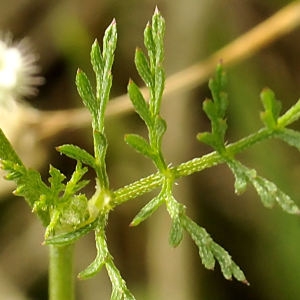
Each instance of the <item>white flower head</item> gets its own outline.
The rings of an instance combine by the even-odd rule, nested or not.
[[[10,34],[2,34],[0,37],[0,106],[10,107],[14,106],[15,101],[27,96],[35,95],[37,91],[37,86],[43,83],[43,77],[38,76],[39,68],[37,64],[38,57],[33,53],[27,40],[24,39],[16,43],[13,42]]]

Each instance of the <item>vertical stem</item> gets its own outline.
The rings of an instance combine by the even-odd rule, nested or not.
[[[49,300],[75,300],[74,293],[73,256],[74,245],[60,246],[50,245],[49,248]]]

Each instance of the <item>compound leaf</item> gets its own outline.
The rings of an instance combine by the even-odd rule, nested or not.
[[[69,157],[89,166],[93,168],[95,168],[95,158],[85,150],[75,145],[70,144],[66,144],[56,148],[56,150],[65,155]]]
[[[153,154],[153,152],[149,144],[144,138],[139,135],[133,134],[126,134],[125,137],[125,142],[132,147],[138,152],[149,158],[152,158]]]

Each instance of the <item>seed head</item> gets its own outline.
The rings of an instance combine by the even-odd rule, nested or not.
[[[12,42],[11,34],[2,35],[0,37],[0,105],[6,107],[11,107],[16,100],[19,100],[25,97],[34,95],[37,91],[37,86],[43,83],[43,77],[38,76],[39,68],[37,64],[38,57],[33,53],[27,40],[24,39],[16,43]]]

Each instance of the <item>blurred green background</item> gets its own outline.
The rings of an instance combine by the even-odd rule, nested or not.
[[[138,210],[152,195],[146,195],[118,208],[112,213],[108,227],[108,240],[117,264],[137,299],[207,300],[252,299],[298,299],[300,292],[299,278],[300,274],[300,223],[298,217],[288,215],[277,208],[270,210],[263,207],[254,191],[250,189],[240,197],[234,195],[233,176],[225,166],[220,166],[180,180],[174,190],[177,200],[188,206],[187,213],[209,232],[216,241],[227,249],[246,274],[250,287],[234,281],[226,281],[217,266],[214,272],[205,270],[200,261],[196,247],[187,236],[178,248],[172,249],[168,244],[169,219],[163,208],[136,229],[127,226]],[[90,47],[96,36],[100,42],[105,29],[114,17],[117,21],[119,35],[113,74],[112,97],[125,93],[129,77],[140,83],[133,61],[135,47],[143,45],[143,31],[157,4],[167,23],[165,65],[168,76],[205,58],[292,1],[272,0],[225,1],[217,0],[156,0],[101,1],[53,0],[1,0],[0,5],[0,31],[11,31],[16,39],[29,38],[40,59],[41,72],[46,80],[37,97],[27,101],[38,110],[54,110],[81,107],[74,83],[75,74],[78,66],[91,75],[89,60]],[[228,79],[228,90],[230,98],[228,141],[234,141],[260,128],[259,112],[261,108],[259,93],[264,86],[270,86],[282,102],[284,111],[296,101],[300,94],[300,30],[295,30],[245,61],[227,69]],[[47,248],[41,245],[43,238],[43,230],[22,199],[5,194],[0,200],[0,300],[47,299]],[[187,92],[179,92],[163,105],[162,112],[168,123],[164,149],[169,162],[175,164],[211,151],[196,141],[196,133],[209,129],[209,123],[201,110],[202,101],[210,95],[206,84]],[[142,123],[132,112],[122,116],[107,118],[107,135],[109,140],[108,169],[112,188],[117,188],[149,174],[154,170],[150,163],[126,146],[122,139],[125,133],[146,131]],[[240,159],[249,167],[255,167],[261,175],[273,181],[299,203],[300,153],[277,141],[268,141],[254,147],[241,155]],[[54,147],[63,143],[74,143],[91,150],[90,128],[83,127],[79,130],[67,130],[44,142],[43,153],[30,149],[29,156],[33,163],[40,155],[46,158],[38,165],[46,179],[49,162],[59,168],[67,175],[71,174],[75,163],[57,154]],[[76,290],[78,300],[109,299],[110,286],[104,269],[99,275],[89,281],[78,281]],[[91,262],[95,254],[93,235],[88,235],[76,245],[76,272],[80,271]],[[27,149],[17,149],[20,155]]]

